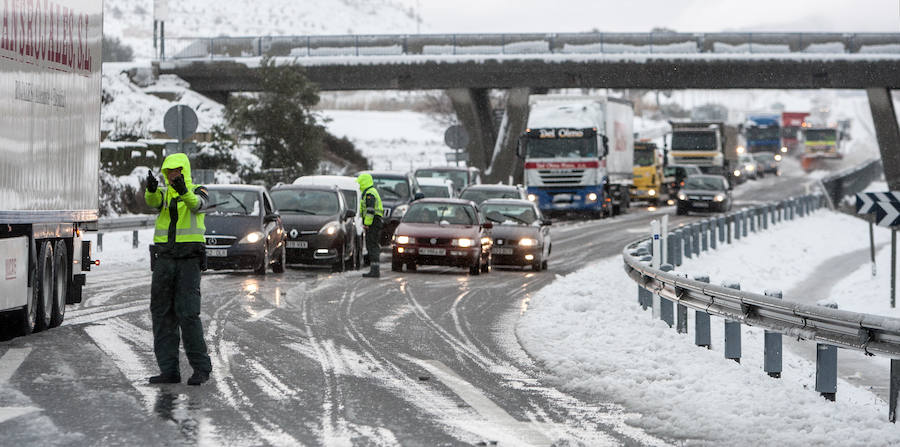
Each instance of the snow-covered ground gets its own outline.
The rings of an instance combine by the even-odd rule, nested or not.
[[[137,269],[149,269],[149,246],[152,242],[154,230],[151,228],[138,230],[139,246],[133,249],[133,231],[103,232],[103,247],[101,251],[96,244],[98,232],[86,232],[84,239],[92,242],[94,252],[93,257],[101,261],[100,266],[92,267],[92,273],[105,273],[120,272]]]
[[[762,370],[762,329],[742,327],[744,349],[741,365],[724,359],[721,342],[724,338],[722,320],[713,317],[713,346],[710,351],[693,346],[693,312],[690,312],[690,335],[680,335],[637,305],[637,286],[623,271],[620,256],[601,260],[578,272],[559,279],[533,296],[516,332],[523,347],[552,373],[552,379],[565,388],[617,401],[645,415],[631,422],[656,435],[687,440],[689,444],[720,445],[898,445],[900,434],[887,420],[887,404],[869,391],[839,379],[836,403],[827,402],[814,392],[816,364],[785,349],[784,368],[781,380],[770,379]],[[716,284],[726,279],[740,281],[743,289],[760,292],[767,288],[782,288],[787,300],[802,298],[790,292],[805,279],[816,274],[821,262],[868,246],[867,224],[850,216],[821,211],[809,217],[779,224],[775,229],[741,239],[726,249],[707,253],[684,264],[678,271],[708,273]],[[883,288],[865,281],[868,263],[835,287],[834,297],[842,309],[888,313]],[[876,233],[876,243],[884,243],[890,233],[880,228]],[[856,290],[853,298],[841,296],[841,290]],[[801,297],[815,302],[825,297]]]

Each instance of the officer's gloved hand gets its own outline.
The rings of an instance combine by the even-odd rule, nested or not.
[[[152,170],[148,170],[148,174],[146,182],[146,187],[147,191],[151,193],[155,193],[158,188],[158,181],[154,174],[153,174]]]
[[[179,176],[169,182],[171,185],[179,195],[184,195],[187,191],[187,187],[185,183],[184,175],[179,175]]]

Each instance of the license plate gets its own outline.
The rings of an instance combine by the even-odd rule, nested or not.
[[[206,253],[208,257],[226,257],[227,255],[227,249],[208,249],[207,248]]]
[[[303,249],[308,248],[308,241],[287,241],[286,244],[286,248],[296,248]]]
[[[493,254],[502,255],[512,255],[514,251],[512,248],[495,248],[497,247],[491,249]]]
[[[709,207],[709,204],[705,202],[696,202],[692,204],[695,207],[700,208]]]
[[[420,248],[419,250],[419,254],[423,255],[440,256],[445,256],[446,254],[446,249],[438,248]]]

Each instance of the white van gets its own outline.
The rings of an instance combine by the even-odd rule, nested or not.
[[[357,246],[359,251],[357,259],[367,259],[367,252],[364,241],[364,230],[362,217],[359,211],[360,207],[361,193],[355,177],[331,175],[311,175],[298,178],[292,183],[296,185],[312,185],[337,186],[341,192],[349,207],[356,210],[357,214],[354,220],[357,233]]]

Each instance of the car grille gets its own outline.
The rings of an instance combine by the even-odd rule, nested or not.
[[[237,238],[233,236],[223,235],[206,235],[205,237],[207,246],[215,248],[225,248],[229,247],[234,244]]]
[[[449,238],[436,238],[420,237],[416,237],[416,244],[422,246],[450,246],[453,240]]]
[[[697,195],[697,196],[692,195],[687,197],[691,200],[699,200],[710,201],[714,199],[714,197],[712,196],[701,196]]]

